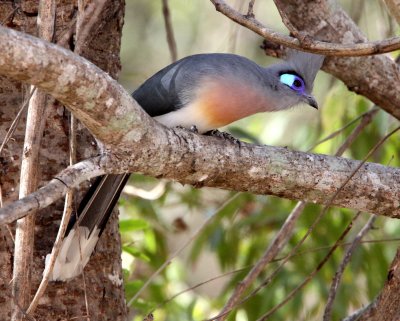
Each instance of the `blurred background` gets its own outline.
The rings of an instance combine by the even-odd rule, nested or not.
[[[285,199],[205,188],[200,189],[133,174],[121,202],[121,232],[124,240],[123,263],[125,271],[127,301],[131,301],[131,320],[141,320],[154,310],[154,320],[203,320],[218,314],[232,290],[260,257],[296,203]],[[321,71],[315,82],[314,93],[321,107],[318,111],[307,106],[301,106],[285,112],[256,115],[237,122],[224,129],[236,137],[249,142],[288,147],[295,150],[306,151],[321,139],[349,124],[336,136],[312,149],[316,153],[333,154],[359,122],[355,119],[372,108],[373,104],[362,97],[348,91],[344,84]],[[274,64],[275,59],[266,56],[261,48],[262,38],[218,13],[210,1],[170,0],[168,4],[177,47],[178,59],[196,53],[224,52],[240,54],[262,65]],[[126,12],[122,43],[122,70],[119,81],[130,93],[154,73],[171,63],[171,55],[167,44],[161,0],[126,0]],[[394,219],[379,218],[355,254],[344,275],[334,307],[333,320],[340,319],[371,301],[379,292],[386,278],[388,267],[399,244],[400,224]],[[352,210],[332,208],[296,255],[290,259],[271,283],[243,304],[230,316],[230,320],[254,320],[277,304],[311,272],[326,254],[355,214]],[[287,304],[272,316],[270,320],[320,320],[326,301],[331,281],[346,249],[342,245],[313,280]],[[399,34],[399,28],[391,19],[381,1],[343,0],[338,2],[356,22],[371,41]],[[344,156],[355,159],[361,159],[398,122],[380,110]],[[255,1],[254,13],[259,20],[272,29],[287,34],[286,30],[272,0]],[[399,166],[399,135],[390,138],[370,161],[392,166]],[[299,223],[295,235],[279,257],[284,257],[296,244],[321,210],[318,205],[308,205]],[[345,241],[351,241],[368,219],[370,214],[362,214]],[[248,1],[235,0],[227,2],[243,13],[247,12]],[[270,275],[278,263],[274,263],[263,273],[254,288]],[[151,281],[138,297],[133,297],[150,277]],[[167,266],[159,275],[151,276],[166,261]],[[172,299],[173,295],[186,291]]]

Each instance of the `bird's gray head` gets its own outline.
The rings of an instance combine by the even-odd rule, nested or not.
[[[287,61],[266,68],[275,81],[274,88],[279,96],[279,109],[286,109],[301,103],[305,103],[313,107],[318,109],[318,105],[315,99],[311,94],[315,78],[318,71],[321,67],[324,59],[324,56],[292,50],[288,50]]]

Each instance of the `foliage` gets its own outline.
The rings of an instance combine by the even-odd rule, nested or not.
[[[126,293],[128,302],[147,279],[209,219],[209,223],[182,253],[158,275],[132,305],[132,320],[140,320],[154,310],[156,320],[202,320],[218,314],[237,283],[241,281],[254,263],[259,259],[296,203],[273,197],[230,192],[207,188],[200,190],[172,183],[167,185],[165,193],[155,201],[131,197],[123,199],[121,230],[124,244],[123,253],[126,281]],[[316,83],[317,97],[323,107],[319,113],[304,107],[284,113],[252,117],[234,124],[228,129],[237,137],[247,141],[288,146],[293,149],[306,150],[320,139],[347,124],[373,106],[366,99],[351,93],[342,84],[322,73]],[[400,231],[400,224],[393,219],[379,218],[361,246],[355,252],[341,282],[335,303],[333,319],[337,320],[371,301],[379,291],[385,281],[388,268],[399,242],[396,238]],[[332,208],[317,226],[308,240],[287,263],[271,283],[243,304],[231,315],[230,320],[254,320],[277,304],[310,273],[314,270],[356,213],[348,209]],[[151,1],[127,1],[127,23],[123,56],[126,62],[133,58],[133,63],[126,68],[122,78],[128,88],[136,84],[168,63],[168,50],[165,42],[160,3]],[[224,17],[211,14],[205,23],[201,18],[211,7],[209,3],[201,4],[175,0],[169,1],[181,56],[192,53],[188,48],[194,47],[193,51],[221,51],[221,42],[217,45],[215,39],[222,38],[227,50],[232,47],[227,32],[233,38],[235,28],[224,21]],[[342,259],[346,246],[341,246],[312,281],[287,304],[272,316],[271,320],[320,320],[326,302],[331,281]],[[380,110],[370,124],[344,154],[346,158],[361,159],[393,126],[393,119]],[[398,134],[389,139],[369,161],[399,166],[400,139]],[[295,234],[280,256],[284,257],[298,242],[322,208],[310,203],[302,215]],[[261,40],[241,30],[237,42],[237,51],[263,63],[267,62],[259,51],[247,49],[257,48]],[[355,122],[332,139],[314,148],[315,153],[333,154],[359,122]],[[137,187],[149,189],[159,183],[155,180],[134,174],[130,182]],[[345,240],[350,242],[369,218],[369,214],[362,214]],[[381,10],[379,15],[368,5],[364,9],[360,24],[370,15],[379,16],[379,23],[387,27],[383,20],[388,18]],[[254,285],[253,290],[276,269],[279,260],[270,265]],[[221,277],[169,300],[174,294],[217,276]],[[130,49],[140,47],[139,58],[128,55]],[[341,1],[351,10],[350,1]],[[276,13],[270,20],[277,23]],[[236,272],[227,276],[222,275],[230,271]],[[273,6],[268,2],[259,6]],[[216,30],[220,24],[224,27]]]

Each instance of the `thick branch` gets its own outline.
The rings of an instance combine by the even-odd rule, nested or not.
[[[70,109],[98,139],[104,143],[115,146],[123,144],[123,140],[138,140],[155,122],[138,106],[127,92],[113,79],[100,69],[88,61],[62,48],[28,35],[9,29],[0,26],[0,45],[2,49],[0,55],[0,73],[16,80],[26,82],[34,85],[49,93]]]
[[[119,173],[123,171],[144,173],[156,177],[162,177],[197,186],[207,186],[240,191],[247,191],[258,194],[267,194],[315,203],[327,204],[336,191],[351,174],[360,162],[337,157],[309,154],[289,150],[284,148],[243,144],[239,146],[221,139],[197,135],[182,129],[174,129],[165,131],[166,136],[155,136],[137,143],[136,148],[139,152],[135,153],[128,158],[129,150],[126,150],[126,157],[111,155],[102,159],[94,169],[98,172],[92,175],[86,168],[85,173],[87,178],[107,172]],[[350,181],[333,201],[333,205],[394,217],[400,217],[400,169],[393,168],[367,162]],[[26,206],[19,209],[6,207],[0,210],[0,224],[14,220],[6,218],[11,214],[20,211],[17,217],[24,215],[20,210],[26,210]],[[62,177],[68,177],[67,187],[74,187],[85,179],[83,174],[72,171],[68,175],[74,174],[75,177],[70,177],[63,173]],[[37,196],[30,198],[31,205],[27,207],[31,210],[37,208]],[[66,191],[66,187],[57,190],[58,198]],[[46,186],[47,192],[40,192],[48,199],[54,196],[48,195],[49,190]],[[49,205],[49,200],[40,204],[40,208]],[[139,151],[140,146],[145,146],[145,151]]]
[[[99,69],[82,58],[58,47],[44,42],[38,39],[0,27],[0,43],[3,49],[0,55],[0,72],[17,80],[22,80],[32,83],[56,97],[72,111],[92,132],[96,137],[109,145],[113,145],[112,155],[103,157],[96,170],[96,174],[86,172],[86,179],[107,172],[138,172],[157,177],[164,177],[196,186],[208,186],[243,191],[248,191],[258,194],[269,194],[296,200],[325,204],[360,162],[336,157],[309,154],[294,152],[284,148],[248,145],[244,144],[239,146],[217,138],[200,136],[180,129],[167,129],[155,122],[145,114],[127,93],[112,79]],[[365,164],[334,201],[334,205],[400,218],[400,170],[376,164]],[[67,185],[71,187],[76,186],[77,179],[71,178]],[[59,197],[67,190],[58,190]],[[37,203],[29,209],[37,208]],[[6,208],[1,213],[5,214]]]

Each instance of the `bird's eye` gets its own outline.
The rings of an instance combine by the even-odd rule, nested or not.
[[[285,73],[285,74],[280,75],[280,82],[286,85],[295,91],[300,93],[304,93],[305,91],[305,86],[304,82],[302,78],[296,75],[292,74]]]

